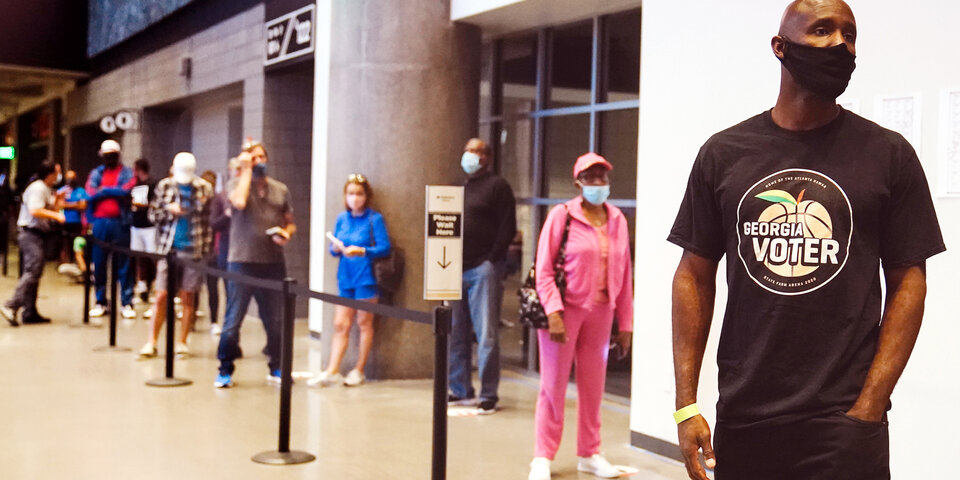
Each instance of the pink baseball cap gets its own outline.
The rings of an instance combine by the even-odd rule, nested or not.
[[[576,180],[580,173],[597,164],[602,165],[609,171],[613,169],[613,166],[604,157],[592,152],[583,155],[578,158],[573,169],[573,176]]]

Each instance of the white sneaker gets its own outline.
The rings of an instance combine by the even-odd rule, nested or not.
[[[145,319],[149,319],[153,317],[154,311],[153,307],[148,307],[143,313],[143,318]]]
[[[218,324],[214,323],[216,324],[212,324],[210,330],[210,334],[216,336],[220,335],[222,332],[222,327]]]
[[[107,312],[107,308],[105,306],[97,304],[96,306],[92,308],[89,312],[89,316],[96,318],[104,316]]]
[[[346,376],[343,382],[345,386],[351,387],[354,386],[359,386],[365,382],[365,375],[360,371],[356,369],[352,369]]]
[[[58,273],[68,276],[73,277],[80,277],[83,273],[78,266],[72,263],[65,263],[58,266]]]
[[[127,319],[135,319],[138,315],[136,311],[132,305],[125,305],[121,310],[121,314],[122,318]]]
[[[551,480],[551,473],[550,468],[551,462],[548,458],[542,457],[535,457],[530,464],[530,472],[528,476],[528,480]]]
[[[622,472],[611,464],[600,454],[595,454],[589,457],[579,457],[578,470],[584,472],[593,474],[602,478],[616,478],[620,476]]]
[[[181,298],[178,296],[177,295],[174,299],[174,303],[177,305],[180,305],[181,303]]]
[[[135,285],[134,292],[137,296],[138,295],[148,291],[148,289],[147,285],[145,281],[137,281],[139,282]]]
[[[140,359],[144,359],[156,357],[158,352],[155,344],[148,342],[139,350],[138,354]]]
[[[343,383],[345,378],[339,373],[330,374],[324,370],[316,376],[308,380],[307,385],[311,387],[326,387]]]
[[[177,342],[174,348],[175,354],[180,358],[188,356],[190,352],[187,344],[182,342]]]

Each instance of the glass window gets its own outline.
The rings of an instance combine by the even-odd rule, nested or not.
[[[489,43],[482,45],[481,60],[480,91],[479,113],[480,119],[495,115],[492,103],[493,81],[493,59],[494,45]]]
[[[505,39],[501,45],[501,55],[500,74],[502,78],[502,100],[500,113],[507,115],[534,111],[536,104],[537,36],[532,35],[513,39]]]
[[[589,146],[590,114],[578,114],[544,118],[544,160],[546,179],[546,189],[545,196],[552,198],[571,198],[579,194],[579,190],[573,183],[572,171],[575,162],[578,157],[588,152]]]
[[[557,108],[591,103],[591,93],[593,29],[592,21],[566,27],[558,28],[553,31],[550,67],[550,99],[548,108]]]
[[[605,36],[603,46],[604,50],[605,68],[604,88],[607,102],[639,99],[640,49],[641,12],[637,10],[607,17],[605,21]]]
[[[534,175],[533,168],[534,164],[533,151],[534,128],[532,118],[504,122],[498,133],[499,137],[495,140],[499,143],[499,156],[498,160],[501,174],[510,184],[516,198],[529,198],[534,196]]]
[[[636,198],[637,177],[638,119],[638,109],[628,109],[602,112],[598,113],[600,124],[600,131],[599,152],[615,167],[610,175],[611,185],[611,198],[632,200]]]

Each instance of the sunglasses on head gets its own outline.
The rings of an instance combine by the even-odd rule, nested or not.
[[[362,174],[356,173],[354,173],[349,175],[347,181],[353,183],[367,183],[367,181],[366,177]]]

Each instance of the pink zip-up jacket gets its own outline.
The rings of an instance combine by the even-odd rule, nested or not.
[[[587,306],[593,303],[597,289],[596,280],[600,262],[600,249],[598,235],[583,213],[582,197],[578,196],[562,205],[555,206],[547,217],[539,238],[536,263],[536,290],[547,314],[564,310],[564,302],[555,283],[554,259],[560,246],[568,210],[571,217],[569,236],[566,246],[565,265],[567,284],[565,295],[565,303]],[[607,272],[609,298],[613,306],[620,331],[632,331],[633,320],[632,270],[629,246],[629,234],[626,219],[619,209],[606,203],[608,218],[606,226],[609,244]]]

